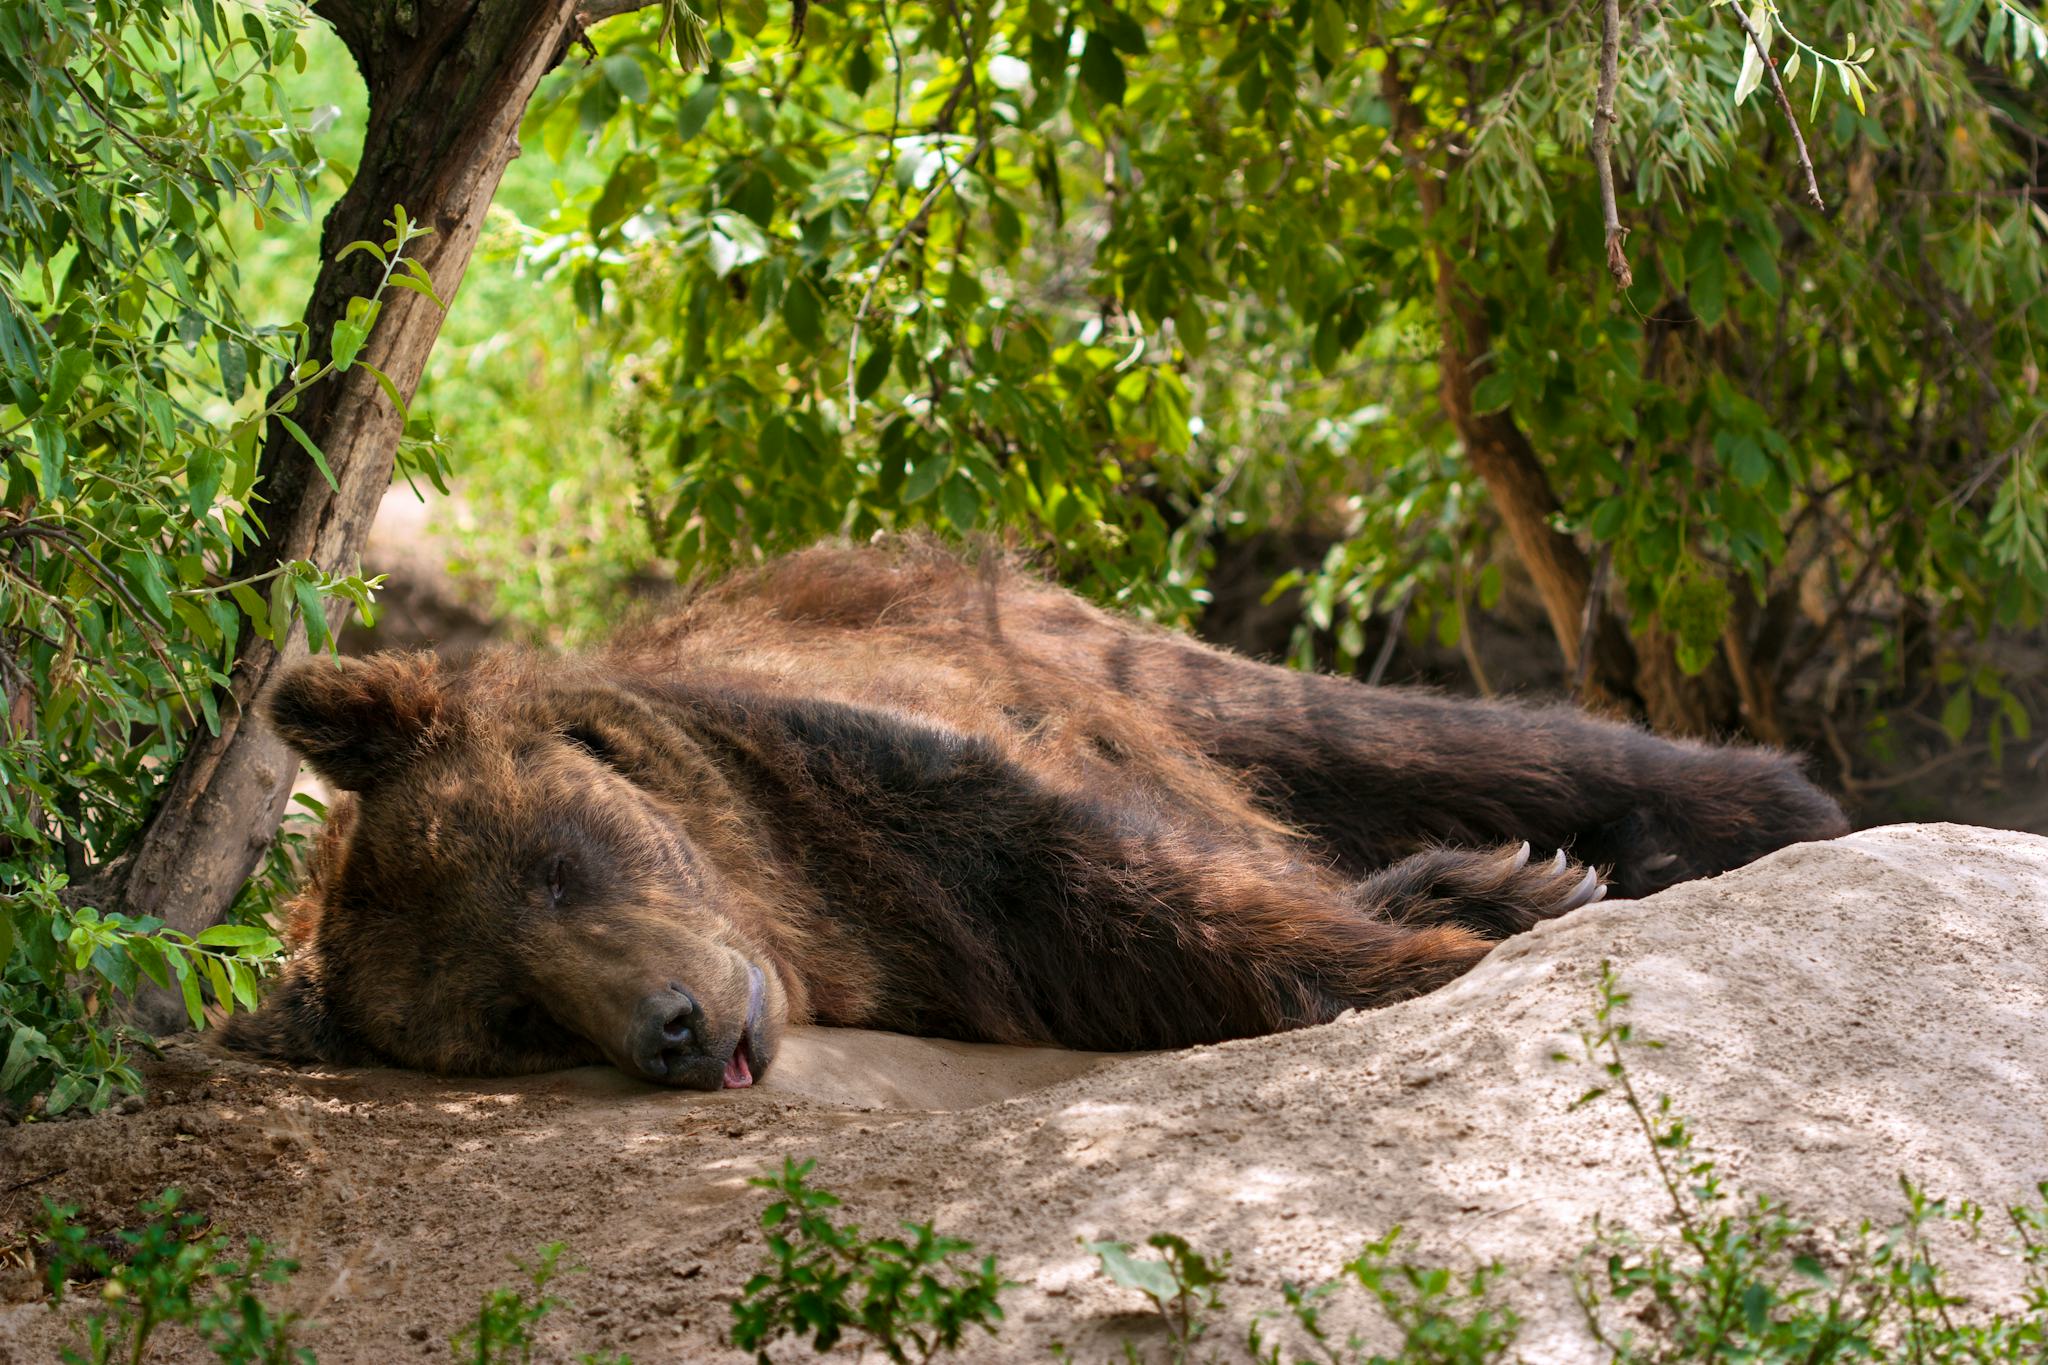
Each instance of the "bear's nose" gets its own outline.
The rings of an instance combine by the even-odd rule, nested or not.
[[[666,988],[645,998],[637,1010],[630,1052],[635,1062],[649,1080],[676,1082],[692,1062],[703,1059],[704,1016],[696,999],[678,983],[670,982]]]

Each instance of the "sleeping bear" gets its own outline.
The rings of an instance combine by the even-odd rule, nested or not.
[[[506,1074],[605,1061],[650,1082],[703,1089],[749,1085],[772,1064],[784,1025],[811,1021],[965,1040],[1106,1050],[1170,1048],[1297,1028],[1430,991],[1470,969],[1502,938],[1607,895],[1640,896],[1848,828],[1839,807],[1775,750],[1672,741],[1565,707],[1472,701],[1285,670],[1102,610],[988,551],[975,565],[930,543],[817,547],[732,578],[584,658],[501,651],[454,671],[419,653],[311,660],[283,677],[267,704],[271,722],[320,777],[340,791],[292,912],[295,954],[260,1009],[228,1021],[227,1044],[279,1060],[393,1064],[445,1073]]]

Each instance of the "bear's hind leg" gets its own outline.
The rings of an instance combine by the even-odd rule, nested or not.
[[[1488,939],[1499,940],[1603,898],[1607,890],[1597,870],[1571,861],[1561,852],[1549,859],[1532,859],[1530,845],[1524,844],[1481,850],[1441,847],[1415,854],[1358,882],[1355,896],[1362,909],[1406,926],[1451,925],[1466,928]]]

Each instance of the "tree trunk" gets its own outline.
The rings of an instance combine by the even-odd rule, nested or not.
[[[338,258],[352,240],[384,241],[395,205],[433,232],[406,249],[427,269],[441,298],[453,299],[503,171],[518,151],[517,128],[535,88],[575,35],[576,0],[320,0],[315,11],[334,25],[365,75],[370,107],[363,152],[353,184],[325,220],[321,266],[304,318],[315,359],[327,356],[330,333],[352,299],[374,293],[383,269],[369,252]],[[105,909],[160,917],[172,927],[194,933],[220,920],[271,841],[288,797],[297,762],[255,717],[254,704],[276,674],[306,651],[301,627],[285,649],[245,636],[220,705],[220,734],[197,733],[147,825],[87,892]],[[266,533],[231,570],[236,578],[304,558],[332,572],[357,566],[378,503],[390,481],[403,418],[360,364],[307,390],[292,415],[325,454],[339,486],[333,489],[293,438],[274,422],[262,452],[257,486]],[[409,404],[443,320],[430,298],[393,288],[359,358],[384,372]],[[137,1017],[153,1027],[182,1027],[183,1009],[167,997],[138,1001]]]
[[[1474,387],[1492,369],[1490,331],[1482,302],[1465,289],[1451,255],[1439,244],[1432,247],[1436,269],[1435,288],[1441,333],[1440,400],[1513,543],[1516,554],[1537,589],[1565,658],[1568,674],[1578,674],[1592,567],[1574,539],[1551,525],[1560,508],[1532,444],[1508,411],[1478,414],[1472,399]],[[1598,603],[1593,612],[1592,666],[1586,671],[1588,701],[1604,709],[1629,710],[1635,706],[1636,655],[1623,627]],[[1396,133],[1407,153],[1426,229],[1436,224],[1444,205],[1443,185],[1414,151],[1424,129],[1390,52],[1382,76],[1382,94],[1394,114]]]

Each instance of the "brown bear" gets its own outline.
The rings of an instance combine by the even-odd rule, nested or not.
[[[260,1009],[228,1023],[227,1043],[281,1060],[390,1063],[448,1073],[513,1073],[605,1060],[653,1082],[701,1088],[748,1085],[771,1063],[784,1024],[811,1021],[981,1041],[1117,1050],[1177,1047],[1301,1027],[1431,990],[1466,971],[1503,937],[1615,891],[1633,897],[1847,829],[1841,812],[1782,752],[1666,740],[1567,708],[1462,700],[1270,667],[1104,611],[990,553],[975,566],[929,543],[818,547],[733,578],[585,660],[500,651],[453,672],[423,654],[307,662],[281,680],[270,719],[320,776],[351,795],[336,801],[294,915],[297,953]]]

